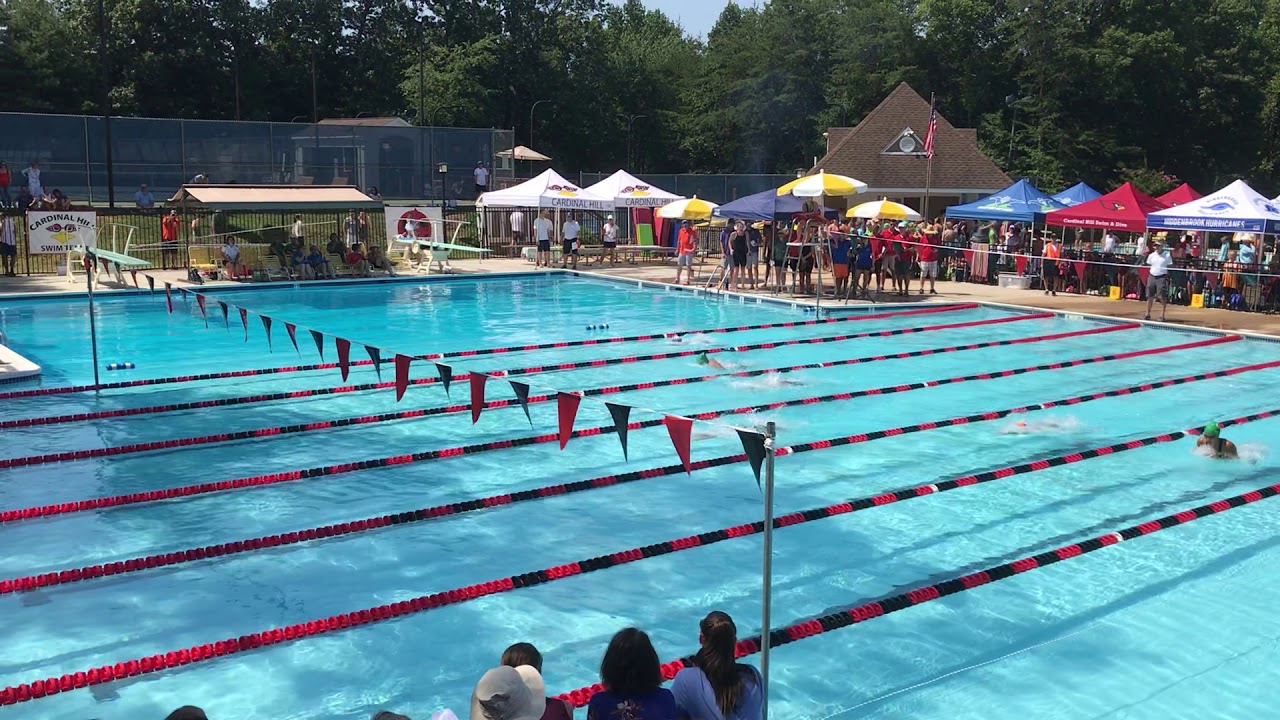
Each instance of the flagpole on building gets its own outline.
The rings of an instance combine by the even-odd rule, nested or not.
[[[927,162],[925,192],[921,212],[925,222],[930,222],[929,204],[931,189],[932,162],[934,155],[934,143],[936,139],[936,95],[931,93],[929,121],[926,138],[926,146]]]
[[[763,582],[762,622],[760,660],[760,669],[762,680],[762,705],[761,720],[768,720],[768,703],[771,609],[772,551],[774,508],[774,448],[776,433],[776,425],[774,421],[769,421],[766,426],[764,445],[765,449],[764,480],[763,566],[762,570]]]

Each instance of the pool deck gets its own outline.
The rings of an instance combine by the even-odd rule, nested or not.
[[[1041,291],[941,281],[937,284],[939,295],[933,296],[911,295],[908,299],[885,294],[882,301],[896,303],[906,302],[955,301],[985,302],[1128,319],[1142,319],[1146,303],[1089,296],[1068,295],[1048,296]],[[1167,317],[1168,324],[1217,330],[1247,332],[1280,337],[1280,316],[1224,310],[1170,306]],[[0,277],[0,301],[7,295],[39,295],[49,293],[84,292],[83,279],[72,285],[62,276]],[[579,269],[584,272],[651,282],[670,282],[675,272],[674,263],[620,264],[616,267],[581,264]],[[452,262],[455,275],[532,272],[534,266],[522,259],[491,258],[482,261],[462,260]],[[192,288],[183,270],[149,271],[159,282],[170,282],[176,287]],[[108,293],[124,288],[105,278],[95,292]],[[213,281],[202,286],[208,288],[242,283]],[[707,262],[701,266],[700,278],[705,281],[706,274],[714,265]],[[746,293],[774,297],[771,293]],[[919,288],[917,281],[912,284],[913,291]],[[861,300],[849,304],[867,304]]]

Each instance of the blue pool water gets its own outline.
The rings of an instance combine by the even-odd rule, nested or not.
[[[771,713],[778,718],[1265,718],[1280,699],[1272,677],[1280,652],[1271,611],[1280,588],[1280,549],[1268,500],[862,624],[786,645],[774,652]],[[343,537],[0,597],[0,688],[759,520],[762,498],[748,467],[736,464]],[[596,683],[600,657],[613,631],[634,624],[649,631],[664,662],[696,650],[698,619],[711,608],[731,612],[744,636],[759,631],[761,538],[755,535],[172,671],[0,709],[5,718],[158,718],[180,704],[200,704],[215,718],[360,718],[387,707],[420,719],[446,707],[464,715],[472,684],[512,641],[528,640],[542,649],[550,693]],[[1257,462],[1213,463],[1191,454],[1192,440],[1163,444],[779,530],[775,536],[774,622],[787,624],[1053,548],[1274,482],[1276,419],[1226,430]],[[552,443],[0,526],[0,578],[9,578],[295,530],[677,462],[664,429],[632,430],[627,463],[613,435],[573,439],[564,452]],[[806,319],[800,310],[566,275],[224,292],[225,300],[290,322],[406,354]],[[1012,420],[975,423],[783,457],[777,461],[777,510],[791,512],[1280,407],[1280,372],[1269,369],[1026,415],[1060,421],[1065,429],[1041,435],[1003,435]],[[485,411],[475,426],[467,413],[0,471],[0,509],[19,508],[553,432],[556,409],[549,403],[531,406],[533,430],[518,408]],[[730,425],[778,421],[782,446],[995,410],[1277,359],[1280,345],[1250,340],[1102,363],[774,411],[695,425],[694,460],[741,452]],[[608,399],[664,412],[694,413],[1180,344],[1209,336],[1144,327],[1096,335],[795,373],[799,387],[729,379],[615,395]],[[271,354],[254,315],[247,343],[234,311],[229,332],[213,302],[207,329],[193,303],[169,316],[161,296],[98,298],[101,362],[134,362],[137,370],[102,374],[105,381],[287,365],[299,361],[278,323]],[[10,458],[444,405],[446,392],[436,385],[410,388],[400,404],[388,390],[0,431],[0,456]],[[337,386],[338,371],[331,370],[0,401],[0,420]],[[0,302],[0,328],[16,350],[45,367],[45,386],[92,382],[83,299]],[[1066,332],[1100,326],[1083,318],[1057,317],[717,356],[752,369]],[[709,336],[717,346],[1008,317],[1006,309],[976,308],[942,313]],[[705,374],[686,358],[530,375],[533,387],[572,390]],[[682,346],[656,341],[454,360],[457,373],[659,352]],[[611,424],[601,403],[584,399],[577,428]],[[318,361],[310,336],[300,331],[302,363]],[[372,368],[355,368],[351,382],[374,382]],[[494,380],[489,398],[512,397],[505,383]]]

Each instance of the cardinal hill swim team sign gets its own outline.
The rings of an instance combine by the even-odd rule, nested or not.
[[[33,211],[27,213],[28,254],[62,254],[75,247],[95,247],[97,234],[96,211]]]

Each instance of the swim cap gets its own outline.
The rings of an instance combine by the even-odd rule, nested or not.
[[[1019,421],[1015,424],[1019,427],[1024,427],[1026,426],[1026,422],[1024,421]]]
[[[1220,428],[1216,422],[1210,422],[1205,427],[1202,433],[1204,437],[1213,438],[1217,438],[1220,433]]]

